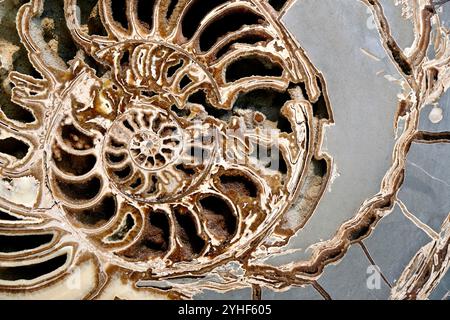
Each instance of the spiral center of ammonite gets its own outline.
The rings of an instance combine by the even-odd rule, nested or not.
[[[129,144],[129,152],[135,164],[145,170],[153,171],[158,170],[173,162],[178,153],[181,142],[180,136],[177,133],[178,128],[174,126],[172,127],[167,127],[165,132],[163,132],[164,136],[160,136],[156,131],[146,129],[138,132],[133,136]]]
[[[104,167],[109,179],[120,193],[139,201],[148,203],[163,202],[175,199],[188,192],[191,186],[196,184],[203,176],[204,169],[211,160],[211,146],[205,145],[202,140],[195,139],[195,130],[189,127],[184,128],[170,112],[157,107],[136,105],[117,117],[109,129],[104,141],[103,151]],[[195,162],[200,153],[201,162]],[[193,148],[200,152],[192,152]]]

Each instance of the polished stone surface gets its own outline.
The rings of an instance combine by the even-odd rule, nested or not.
[[[363,250],[359,245],[352,245],[342,260],[335,265],[330,265],[325,269],[324,273],[318,282],[330,295],[332,299],[344,300],[353,299],[369,300],[382,299],[388,299],[390,290],[388,285],[379,277],[377,280],[370,278],[378,271],[370,266],[373,266]]]
[[[398,193],[398,197],[405,205],[410,213],[414,214],[418,219],[439,233],[443,222],[450,212],[450,172],[448,169],[448,162],[442,159],[450,159],[450,144],[446,143],[435,144],[413,143],[407,158],[406,174],[404,182]]]
[[[311,286],[309,285],[304,287],[293,287],[285,291],[279,292],[275,291],[265,288],[262,291],[262,300],[321,300],[325,299]]]
[[[323,74],[326,80],[336,125],[327,128],[325,134],[324,150],[334,158],[334,171],[338,174],[324,195],[316,211],[306,225],[291,242],[291,247],[302,250],[293,257],[283,257],[273,263],[285,262],[289,259],[308,259],[310,254],[307,248],[318,241],[330,239],[341,224],[353,216],[358,210],[363,202],[379,192],[381,181],[390,165],[392,157],[392,150],[395,140],[393,110],[400,88],[376,72],[383,70],[383,74],[390,74],[398,78],[397,72],[380,43],[377,30],[366,26],[369,15],[364,5],[359,2],[327,0],[318,2],[314,0],[299,0],[291,9],[283,19],[313,62]],[[368,56],[364,51],[373,54],[377,59]]]
[[[394,285],[399,278],[405,268],[417,252],[425,245],[432,241],[425,232],[420,229],[404,215],[397,205],[392,212],[381,220],[370,237],[363,241],[369,253],[376,265],[380,268],[381,272],[387,279],[391,285]]]

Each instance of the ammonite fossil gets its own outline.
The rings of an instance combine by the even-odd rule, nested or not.
[[[349,7],[363,16],[352,17],[378,33],[380,49],[376,54],[361,45],[349,55],[377,61],[389,60],[391,69],[375,71],[374,92],[379,78],[400,84],[393,105],[395,144],[382,180],[372,174],[370,196],[356,194],[357,208],[344,199],[324,214],[319,207],[339,177],[341,164],[354,181],[361,178],[355,172],[373,166],[349,161],[359,149],[343,155],[336,151],[343,143],[332,149],[333,131],[345,136],[340,141],[355,143],[351,136],[360,124],[355,118],[373,117],[367,124],[386,120],[365,112],[369,107],[347,110],[343,101],[354,107],[358,83],[358,70],[333,68],[325,58],[313,61],[328,73],[322,74],[280,19],[294,1],[256,0],[19,0],[1,3],[0,24],[6,28],[0,32],[0,196],[0,297],[140,298],[157,297],[190,298],[208,288],[221,291],[252,287],[254,298],[261,298],[261,287],[280,291],[288,287],[307,285],[323,298],[331,297],[321,285],[325,266],[341,261],[352,244],[360,244],[360,255],[374,264],[363,242],[396,205],[407,211],[397,195],[405,178],[406,156],[413,142],[448,141],[448,136],[417,131],[419,110],[436,99],[448,88],[448,40],[436,17],[432,0],[417,0],[412,7],[401,1],[403,7],[414,12],[416,39],[408,50],[402,50],[390,32],[388,21],[378,1],[362,1]],[[393,295],[426,296],[434,285],[430,275],[444,272],[446,255],[442,253],[448,243],[448,231],[437,234],[406,212],[404,216],[435,241],[418,253],[408,269],[421,275],[414,281],[406,270],[395,287],[388,283]],[[336,70],[346,73],[349,89],[336,91]],[[432,25],[435,29],[434,57],[427,57]],[[321,44],[330,49],[329,31],[311,31],[324,36]],[[305,35],[303,46],[315,50],[315,41]],[[431,115],[434,124],[443,119],[441,108]],[[333,16],[331,20],[346,26],[351,23]],[[346,58],[342,52],[327,51],[328,55]],[[376,146],[380,153],[393,149]],[[294,251],[297,261],[287,259]],[[363,127],[357,134],[368,136]],[[356,128],[344,130],[347,123]],[[279,261],[269,260],[276,253]],[[332,111],[329,96],[334,98]]]
[[[278,13],[268,2],[252,0],[228,1],[92,1],[80,7],[77,0],[65,0],[63,11],[67,31],[79,50],[74,58],[64,62],[51,48],[43,31],[32,22],[48,10],[44,0],[34,0],[22,6],[18,14],[18,31],[37,76],[11,72],[12,101],[33,117],[32,121],[21,123],[7,117],[2,120],[2,135],[24,150],[23,154],[2,154],[2,175],[34,184],[37,195],[29,210],[15,205],[13,199],[5,199],[2,206],[10,208],[11,216],[21,215],[19,222],[7,223],[6,228],[42,230],[44,236],[53,237],[52,246],[31,248],[37,264],[57,264],[54,272],[43,275],[50,282],[90,255],[94,255],[104,272],[113,267],[134,272],[136,280],[174,277],[184,274],[202,274],[220,265],[249,254],[249,250],[271,237],[277,242],[285,242],[309,215],[290,217],[285,214],[293,199],[297,197],[313,165],[321,123],[329,116],[320,76],[303,54],[302,50],[276,18]],[[19,288],[33,287],[35,278],[17,282],[13,277],[0,280],[3,287]]]

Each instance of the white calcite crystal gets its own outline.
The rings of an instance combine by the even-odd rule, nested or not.
[[[9,202],[31,208],[36,203],[40,186],[40,182],[36,178],[32,176],[26,176],[18,178],[6,179],[0,180],[0,196]]]

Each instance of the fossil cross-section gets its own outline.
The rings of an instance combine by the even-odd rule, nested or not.
[[[450,8],[430,0],[378,1],[342,1],[207,0],[0,0],[0,297],[13,298],[131,299],[136,298],[207,298],[218,294],[225,298],[253,299],[287,297],[292,299],[377,298],[428,298],[445,280],[449,259],[450,223],[445,206],[437,207],[433,224],[420,214],[402,193],[412,188],[422,195],[424,188],[409,178],[410,166],[447,185],[446,176],[436,177],[424,167],[435,159],[431,151],[417,150],[419,164],[407,154],[416,145],[446,144],[450,139],[444,125],[447,106],[439,102],[450,85],[450,40],[448,31]],[[390,236],[397,231],[416,236],[390,261]],[[429,106],[429,126],[441,126],[439,132],[420,128],[419,117]],[[338,282],[346,272],[355,284]],[[362,285],[361,293],[350,289]]]

